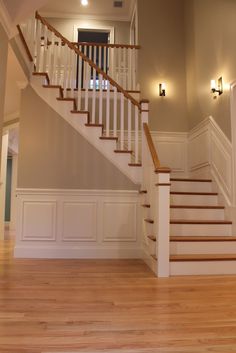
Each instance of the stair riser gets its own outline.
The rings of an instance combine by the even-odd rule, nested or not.
[[[171,181],[171,191],[190,192],[211,192],[212,190],[212,183],[210,182],[193,182]]]
[[[236,241],[228,242],[230,241],[223,242],[221,241],[217,242],[213,241],[215,242],[171,242],[170,245],[170,254],[173,255],[194,254],[223,254],[236,253]]]
[[[218,205],[218,200],[217,195],[174,195],[170,195],[170,203],[173,205],[188,205],[207,206],[214,206]]]
[[[232,235],[232,225],[221,225],[215,224],[217,225],[205,224],[171,224],[170,227],[170,235],[177,236],[225,236]]]
[[[224,210],[220,209],[171,209],[170,211],[171,219],[174,219],[178,220],[182,219],[191,220],[224,220]]]
[[[170,273],[172,276],[175,275],[217,275],[232,274],[236,274],[236,261],[195,261],[189,262],[171,262],[170,265]]]

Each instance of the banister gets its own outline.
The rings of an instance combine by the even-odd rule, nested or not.
[[[147,123],[143,123],[143,128],[147,142],[152,159],[154,165],[155,171],[155,172],[164,173],[170,173],[170,168],[166,167],[162,167],[159,159],[158,156],[153,140],[150,132],[149,127]]]
[[[94,69],[100,74],[102,75],[105,80],[109,81],[112,86],[116,87],[118,92],[120,92],[129,100],[136,106],[141,110],[141,106],[138,101],[137,101],[128,93],[108,75],[103,71],[91,60],[76,47],[73,43],[68,40],[63,36],[52,26],[42,17],[40,16],[38,12],[36,12],[35,18],[39,20],[51,31],[59,38],[65,43],[66,43],[69,48],[73,50],[86,62]]]
[[[119,44],[102,43],[90,42],[71,42],[75,45],[80,46],[92,46],[96,47],[97,46],[111,48],[117,48],[134,49],[141,49],[141,46],[137,45]]]

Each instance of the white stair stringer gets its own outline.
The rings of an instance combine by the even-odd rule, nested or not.
[[[46,88],[42,86],[45,82],[45,78],[38,76],[32,76],[30,84],[37,94],[53,109],[63,118],[74,128],[92,145],[110,161],[114,165],[135,184],[141,184],[142,172],[141,168],[137,167],[131,167],[127,165],[130,163],[130,154],[125,154],[113,153],[116,148],[116,141],[112,140],[102,140],[99,138],[102,134],[101,132],[101,128],[94,128],[86,127],[85,125],[87,122],[87,113],[73,114],[71,112],[73,109],[73,103],[70,101],[60,101],[56,99],[59,97],[59,89],[53,88]]]

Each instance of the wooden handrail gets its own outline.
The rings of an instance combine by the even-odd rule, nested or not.
[[[103,71],[91,60],[84,54],[71,42],[64,37],[52,26],[42,17],[40,16],[38,12],[36,12],[36,16],[35,14],[36,19],[40,20],[46,27],[65,43],[66,43],[69,48],[73,50],[86,62],[94,69],[100,74],[103,76],[103,79],[108,80],[112,86],[116,87],[118,92],[120,92],[129,100],[136,106],[141,110],[141,106],[138,101],[137,101],[128,93],[115,81],[108,75]]]
[[[141,49],[141,46],[137,45],[118,44],[101,43],[89,42],[88,42],[71,42],[75,45],[80,46],[91,46],[112,48],[117,48],[134,49]]]
[[[147,123],[143,123],[143,127],[146,138],[152,158],[155,170],[159,170],[157,169],[161,168],[160,160],[159,160],[158,156],[153,140]]]
[[[33,58],[31,54],[28,46],[26,42],[23,34],[21,29],[19,25],[17,25],[17,27],[19,34],[20,38],[25,49],[27,55],[30,62],[33,62]]]
[[[148,124],[147,123],[143,123],[143,127],[146,138],[152,158],[155,170],[155,172],[160,173],[170,173],[171,171],[171,169],[167,167],[162,167],[160,163],[156,149],[151,135]]]

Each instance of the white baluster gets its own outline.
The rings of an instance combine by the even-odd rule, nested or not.
[[[134,49],[129,48],[128,51],[128,90],[132,90],[132,52]]]
[[[123,87],[126,91],[127,87],[126,86],[127,84],[127,78],[126,74],[127,76],[126,57],[126,48],[123,48]]]
[[[132,90],[136,90],[136,51],[134,48],[132,51]]]
[[[76,76],[77,60],[77,55],[75,51],[74,50],[70,50],[72,51],[72,61],[71,76],[71,80],[70,84],[73,90],[74,89],[76,88]]]
[[[109,137],[110,133],[110,83],[107,79],[107,84],[106,101],[106,136]]]
[[[46,72],[47,72],[51,82],[52,74],[51,70],[52,66],[51,62],[52,56],[51,52],[52,48],[52,43],[51,45],[53,32],[49,31],[48,32],[47,38],[48,42],[48,45],[46,53]]]
[[[37,24],[37,49],[36,66],[36,72],[40,72],[40,68],[41,54],[41,33],[42,25],[40,21],[38,19]]]
[[[53,57],[52,72],[52,80],[53,84],[57,84],[58,82],[58,50],[59,44],[55,44],[56,38],[54,35],[52,38],[52,53]]]
[[[130,100],[128,100],[128,150],[131,150],[132,146],[131,148],[131,135],[132,119],[132,104]]]
[[[81,110],[81,97],[82,81],[82,60],[81,56],[78,55],[78,80],[77,78],[78,86],[78,110]],[[79,50],[82,51],[82,47],[80,46],[79,45]],[[85,69],[84,72],[85,74]]]
[[[118,68],[118,77],[117,79],[119,84],[121,84],[122,80],[121,79],[122,74],[121,76],[121,60],[122,48],[118,48],[118,66],[117,64]]]
[[[108,47],[104,46],[104,70],[103,68],[104,72],[107,72],[107,48]]]
[[[121,132],[120,130],[121,138],[120,136],[121,146],[121,150],[124,150],[124,95],[123,93],[119,94],[121,95],[120,100],[120,119],[121,119],[120,124],[120,128]]]
[[[43,52],[43,64],[42,71],[45,72],[46,72],[46,66],[47,50],[47,33],[48,31],[46,26],[44,24],[43,33],[43,44],[42,48]]]
[[[113,116],[113,136],[117,137],[117,89],[118,88],[114,87],[114,100],[113,109],[114,107]]]
[[[88,111],[88,98],[89,90],[90,74],[90,67],[88,63],[86,62],[84,62],[86,74],[84,75],[86,76],[85,79],[85,111]]]
[[[135,154],[135,163],[138,163],[139,155],[139,110],[137,106],[135,106],[135,152],[134,150]]]
[[[99,46],[98,51],[98,56],[99,54],[98,59],[98,65],[101,70],[102,68],[102,48],[103,47]]]
[[[95,119],[96,105],[96,69],[93,69],[93,86],[92,103],[92,121],[93,125],[95,123]],[[94,53],[94,60],[96,60],[96,53]]]
[[[103,115],[103,91],[102,82],[103,78],[101,74],[99,74],[99,124],[102,124],[103,118],[102,113]]]

